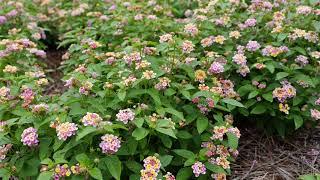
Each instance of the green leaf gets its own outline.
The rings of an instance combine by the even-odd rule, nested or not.
[[[76,140],[77,141],[81,140],[81,139],[87,135],[96,131],[98,130],[96,128],[91,126],[88,126],[82,129],[77,133]]]
[[[46,158],[47,158],[47,156],[49,152],[49,145],[51,144],[52,140],[53,139],[49,139],[47,138],[45,139],[40,139],[41,144],[40,142],[39,156],[40,160],[42,160]]]
[[[238,140],[239,140],[235,134],[231,133],[227,133],[228,141],[229,148],[230,147],[233,149],[237,149],[238,145]]]
[[[52,176],[53,176],[53,172],[49,171],[44,171],[46,172],[41,172],[38,177],[37,180],[51,180]]]
[[[315,31],[319,33],[320,31],[320,21],[313,21],[313,26],[315,29]]]
[[[169,128],[156,128],[156,132],[157,131],[164,134],[168,135],[176,139],[177,139],[177,138],[173,130]]]
[[[91,177],[93,177],[95,179],[99,180],[103,180],[103,176],[102,175],[101,170],[95,167],[95,168],[90,169],[88,170]]]
[[[191,96],[190,92],[186,90],[182,90],[181,93],[186,99],[191,100]]]
[[[198,120],[196,121],[198,133],[200,134],[204,131],[205,131],[209,124],[208,118],[204,116],[200,116],[196,119]]]
[[[159,96],[159,92],[155,89],[149,89],[148,88],[147,93],[153,98],[155,105],[161,105],[161,100]]]
[[[171,137],[161,134],[159,135],[157,136],[159,136],[161,141],[165,147],[170,148],[171,148],[172,144],[172,140],[169,138]]]
[[[304,49],[300,47],[294,47],[293,49],[298,52],[304,55],[306,55],[306,53],[305,49]]]
[[[124,90],[119,90],[117,94],[118,98],[122,101],[124,101],[126,96],[126,91]]]
[[[185,120],[184,119],[183,113],[176,110],[172,108],[164,108],[164,109],[166,112],[171,114],[177,117],[181,120]]]
[[[261,104],[256,105],[251,111],[251,114],[262,114],[266,112],[267,108],[266,109],[265,105]]]
[[[76,156],[76,160],[81,164],[87,167],[89,167],[91,165],[92,161],[91,160],[86,154],[82,153],[83,154],[79,154]]]
[[[251,99],[257,96],[259,93],[258,91],[253,91],[249,93],[248,98],[249,99]]]
[[[300,128],[303,124],[303,118],[299,115],[295,115],[293,116],[294,120],[295,128],[296,129]]]
[[[272,75],[274,73],[275,69],[274,65],[272,64],[274,63],[269,62],[271,63],[266,63],[266,67],[270,72]]]
[[[182,149],[176,149],[172,151],[174,152],[178,155],[187,159],[192,158],[190,157],[195,157],[195,154],[192,152],[188,150]]]
[[[9,180],[9,179],[11,175],[10,171],[4,168],[1,168],[0,170],[0,174],[1,176],[0,177],[4,179],[2,180]]]
[[[240,87],[237,91],[240,95],[241,96],[243,96],[250,92],[255,90],[256,88],[250,84],[246,84],[246,85]]]
[[[290,74],[285,72],[284,72],[280,72],[276,74],[276,80],[279,80],[284,78],[288,76]]]
[[[161,167],[165,167],[169,165],[171,162],[173,158],[173,156],[169,155],[162,155],[164,156],[160,156],[160,158],[159,158],[161,163]]]
[[[142,127],[144,122],[144,118],[138,118],[134,119],[133,123],[139,128],[141,128]]]
[[[135,137],[136,140],[138,141],[146,137],[149,133],[149,131],[144,128],[137,128],[133,131],[132,136]]]
[[[272,93],[266,93],[268,94],[263,94],[262,97],[266,100],[270,102],[273,102],[273,97]]]
[[[211,92],[207,91],[200,91],[196,92],[194,95],[193,93],[192,99],[197,97],[201,97],[212,98],[213,94]]]
[[[189,166],[193,165],[196,161],[194,157],[190,157],[192,158],[187,159],[184,164],[184,166]]]
[[[207,169],[214,173],[225,173],[225,170],[220,166],[218,166],[208,162],[206,162],[205,165]]]
[[[166,89],[164,93],[166,97],[167,96],[171,96],[175,94],[177,92],[171,88],[167,88],[169,89]]]
[[[105,161],[104,161],[110,173],[115,179],[120,180],[121,174],[121,162],[118,158],[117,156],[109,156],[105,158],[107,160]]]
[[[191,139],[193,137],[192,134],[191,134],[187,131],[183,130],[181,130],[179,131],[178,132],[176,136],[179,138],[184,139]]]
[[[299,105],[302,101],[303,103],[303,98],[298,96],[297,96],[293,98],[293,106]]]
[[[191,168],[190,167],[187,167],[180,169],[177,174],[176,179],[179,180],[189,180],[193,173],[192,172]]]
[[[128,169],[135,173],[139,174],[141,172],[139,171],[143,169],[143,166],[139,163],[135,161],[130,160],[125,163],[125,164],[128,168]]]
[[[223,99],[222,102],[224,102],[224,103],[239,107],[243,107],[245,106],[241,103],[233,99]]]

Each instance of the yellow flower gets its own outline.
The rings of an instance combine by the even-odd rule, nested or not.
[[[215,37],[214,40],[215,42],[219,44],[223,44],[225,40],[225,37],[220,35],[219,35]]]
[[[290,106],[289,108],[288,104],[284,104],[280,103],[279,105],[279,109],[280,111],[286,113],[284,114],[289,114]]]
[[[206,72],[202,70],[199,70],[195,71],[195,80],[200,82],[203,83],[205,79],[207,76],[206,77]]]

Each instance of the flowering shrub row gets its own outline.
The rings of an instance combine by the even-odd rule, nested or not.
[[[230,164],[238,154],[237,148],[240,131],[233,126],[233,117],[268,120],[264,124],[276,130],[282,135],[303,125],[304,121],[314,123],[320,119],[319,104],[319,63],[320,53],[318,48],[320,23],[317,19],[320,14],[313,1],[293,1],[277,0],[273,2],[256,0],[246,2],[237,0],[172,2],[162,1],[128,2],[108,0],[104,2],[99,1],[63,2],[34,0],[33,4],[27,1],[15,2],[5,1],[0,13],[0,22],[4,38],[0,44],[1,69],[0,110],[0,175],[6,179],[12,176],[23,178],[54,179],[82,179],[90,177],[96,179],[182,179],[203,178],[225,179],[230,172]],[[44,95],[44,87],[51,83],[46,78],[41,59],[45,57],[41,39],[46,39],[44,27],[49,27],[50,34],[59,36],[61,47],[69,47],[63,58],[62,66],[66,90],[57,95]]]

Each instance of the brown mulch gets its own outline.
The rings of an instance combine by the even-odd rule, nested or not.
[[[296,179],[301,175],[315,173],[320,173],[320,127],[313,129],[308,129],[297,131],[297,133],[284,139],[280,137],[273,137],[265,135],[263,132],[252,128],[241,129],[242,136],[239,142],[239,156],[234,164],[231,165],[233,175],[232,173],[231,179],[240,180],[254,179],[255,180],[291,180]]]
[[[50,82],[45,91],[45,94],[55,94],[63,92],[65,90],[64,83],[61,79],[63,77],[63,73],[59,70],[59,66],[61,65],[62,59],[62,55],[67,51],[63,50],[50,49],[46,51],[47,55],[47,59],[46,57],[45,62],[47,64],[46,71],[46,75],[47,73],[50,80]]]

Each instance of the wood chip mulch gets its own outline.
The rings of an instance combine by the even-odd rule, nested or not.
[[[231,166],[233,175],[229,178],[236,180],[293,180],[302,175],[320,173],[320,126],[314,129],[299,130],[293,135],[285,138],[268,136],[261,131],[251,128],[240,129],[242,134],[239,144],[239,155],[235,163]]]

